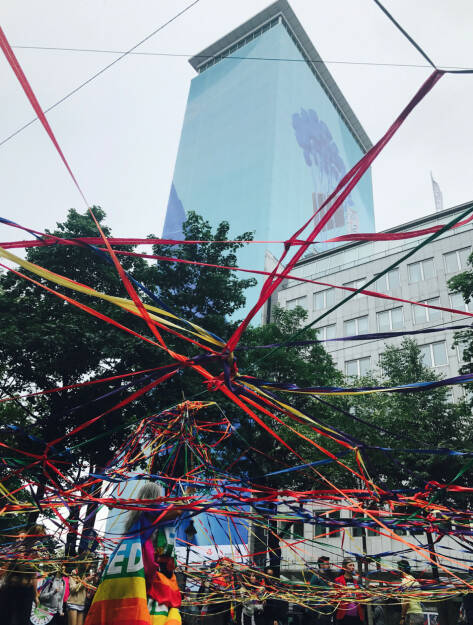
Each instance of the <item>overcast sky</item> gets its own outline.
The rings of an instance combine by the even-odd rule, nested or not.
[[[269,4],[266,0],[203,0],[138,49],[184,56],[128,56],[49,114],[49,121],[90,202],[103,206],[115,236],[161,235],[190,81],[195,74],[186,60]],[[377,231],[434,211],[430,169],[442,189],[446,208],[472,199],[473,76],[444,76],[380,156],[372,169]],[[292,0],[291,5],[373,142],[379,138],[429,74],[429,68],[376,66],[352,63],[426,64],[371,0]],[[157,0],[2,0],[2,26],[11,44],[116,50],[127,50],[191,2]],[[0,147],[0,215],[40,230],[53,227],[70,207],[83,208],[82,201],[42,127],[37,122]],[[386,0],[385,4],[439,66],[473,66],[473,3],[469,0]],[[19,60],[44,109],[114,59],[113,54],[15,49]],[[4,57],[0,58],[0,141],[33,117],[32,110]],[[19,233],[2,226],[1,240],[20,238]]]

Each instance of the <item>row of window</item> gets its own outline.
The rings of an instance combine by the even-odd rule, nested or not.
[[[447,347],[445,341],[437,341],[429,344],[420,345],[421,357],[424,365],[431,368],[448,365]],[[371,369],[371,356],[364,357],[345,361],[345,375],[352,377],[366,375]],[[461,353],[458,351],[458,358],[461,359]]]
[[[420,282],[435,277],[435,267],[433,258],[418,261],[407,265],[408,279],[410,283]],[[470,253],[470,247],[460,249],[443,254],[445,269],[446,273],[454,273],[466,268],[468,257]],[[386,292],[400,287],[400,269],[396,268],[379,277],[372,289],[382,292]],[[314,293],[314,310],[322,310],[335,305],[337,297],[337,290],[333,288],[329,288],[318,291]],[[307,309],[307,295],[289,300],[286,304],[288,309],[292,309],[297,306],[301,306]],[[343,284],[343,286],[357,289],[362,287],[366,282],[368,278],[364,277]],[[361,293],[355,297],[364,297]]]
[[[307,537],[305,531],[305,524],[301,519],[293,522],[289,528],[285,529],[287,523],[283,521],[278,524],[278,533],[282,539],[291,540],[300,540]],[[312,532],[311,539],[320,539],[326,537],[335,537],[341,535],[341,529],[337,530],[335,525],[328,525],[317,523],[311,524]],[[321,511],[317,513],[318,518],[324,517],[328,519],[340,520],[341,516],[339,511],[335,511],[330,513]],[[363,534],[363,527],[350,527],[352,538],[361,537]],[[379,536],[379,532],[366,528],[367,536]],[[394,533],[401,535],[407,535],[407,530],[399,528],[394,530]],[[413,534],[423,533],[423,530],[418,530],[414,529],[408,531]],[[354,517],[359,517],[359,515],[354,515]],[[371,519],[366,518],[367,522]]]
[[[248,43],[262,35],[265,32],[274,26],[279,22],[279,16],[278,16],[251,33],[243,39],[239,40],[233,45],[212,58],[208,61],[198,67],[198,72],[201,73],[213,65],[232,54]]]
[[[412,283],[426,280],[435,277],[435,267],[433,258],[422,260],[407,265],[409,282]],[[468,258],[470,254],[470,248],[468,247],[443,254],[445,273],[454,273],[466,269]]]
[[[332,288],[314,293],[314,310],[320,310],[330,307],[336,303],[336,289]],[[414,306],[414,323],[423,323],[441,318],[441,311]],[[460,293],[453,293],[449,295],[450,299],[450,307],[459,310],[469,311],[468,304],[465,303]],[[307,296],[303,296],[286,301],[286,308],[290,310],[300,306],[307,310]],[[440,306],[440,297],[423,300],[422,302],[429,305]],[[401,307],[396,310],[402,310]],[[355,296],[360,298],[360,295]]]
[[[377,326],[378,332],[385,332],[403,329],[404,325],[404,317],[403,306],[376,313]],[[369,333],[369,315],[365,315],[343,321],[343,336],[351,336]],[[442,319],[442,311],[437,309],[418,306],[412,306],[414,323],[415,324],[438,321]],[[450,307],[458,310],[469,311],[473,306],[465,303],[461,294],[458,293],[454,294],[450,294]],[[336,338],[336,324],[334,323],[318,328],[320,339],[324,340]],[[440,298],[436,297],[421,301],[431,306],[440,306]]]

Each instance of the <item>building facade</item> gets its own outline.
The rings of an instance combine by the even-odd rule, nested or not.
[[[472,250],[473,224],[469,223],[446,232],[375,282],[368,289],[402,299],[455,309],[467,313],[473,311],[473,306],[465,304],[460,294],[451,294],[446,281],[466,269],[468,257]],[[318,322],[319,336],[324,339],[380,332],[434,328],[461,322],[468,323],[472,320],[468,315],[456,314],[359,294]],[[404,240],[348,243],[326,252],[311,255],[300,262],[291,275],[340,286],[360,287],[373,277],[381,273],[425,237]],[[299,305],[306,309],[310,323],[347,295],[347,291],[288,279],[277,295],[278,305],[289,309]],[[387,341],[379,340],[362,341],[328,342],[324,344],[340,370],[348,376],[358,376],[376,370],[380,356]],[[452,330],[415,336],[422,351],[425,364],[433,368],[444,378],[456,376],[463,361],[460,349],[453,345],[454,338]],[[396,227],[386,232],[395,232],[424,229],[449,222],[467,208],[468,203],[454,208],[444,210]],[[402,338],[390,338],[389,345],[399,345]],[[457,387],[456,393],[462,393],[461,389]]]
[[[198,73],[191,84],[163,232],[163,238],[182,239],[182,223],[190,211],[197,212],[215,226],[223,220],[231,222],[231,236],[253,231],[255,240],[284,241],[306,222],[319,207],[343,176],[371,146],[371,142],[286,0],[279,0],[191,59],[190,63]],[[358,231],[375,231],[371,177],[368,171],[323,232],[323,239]],[[281,244],[248,245],[239,252],[238,262],[241,267],[262,270],[268,252],[277,258],[284,251]],[[248,307],[254,303],[259,291],[258,285],[247,296]]]
[[[379,559],[380,570],[384,572],[397,569],[397,563],[402,558],[407,558],[413,570],[430,572],[431,564],[428,558],[429,545],[426,533],[420,528],[413,531],[401,528],[387,530],[373,523],[371,529],[358,526],[349,527],[354,515],[349,509],[354,503],[341,500],[336,503],[330,501],[322,502],[311,502],[305,509],[313,515],[312,523],[304,523],[302,519],[294,522],[286,533],[279,529],[279,535],[281,539],[281,568],[285,575],[298,575],[308,566],[316,567],[317,559],[321,556],[328,556],[335,568],[340,567],[344,557],[361,558],[365,553],[374,559]],[[452,569],[452,559],[471,564],[469,557],[452,537],[433,532],[433,538],[436,542],[435,549],[439,564]],[[377,566],[370,562],[369,571],[373,573]],[[341,523],[341,528],[338,532],[332,521]],[[465,531],[471,529],[465,522],[461,527]],[[409,549],[406,542],[414,545],[417,549]],[[285,512],[282,505],[278,511],[282,516]],[[461,565],[455,569],[457,573],[462,573]],[[258,545],[254,545],[254,551],[258,551]],[[385,522],[384,517],[380,516],[380,521]],[[390,514],[386,506],[386,516]]]

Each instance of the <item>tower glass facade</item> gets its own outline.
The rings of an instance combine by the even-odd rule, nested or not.
[[[364,155],[364,147],[342,115],[335,99],[317,77],[295,35],[283,15],[279,14],[256,28],[248,35],[232,43],[230,35],[222,55],[213,57],[199,67],[200,73],[192,80],[163,233],[164,238],[182,239],[182,224],[188,211],[198,212],[214,226],[224,219],[230,222],[232,236],[253,230],[256,240],[284,240],[290,237],[317,209],[343,176]],[[320,240],[356,231],[374,231],[371,175],[368,171],[321,234]],[[283,248],[281,244],[261,245],[251,244],[239,252],[239,266],[259,270],[265,267],[265,252],[279,258]],[[255,301],[258,291],[258,287],[246,295],[248,307]],[[329,244],[321,244],[317,250],[326,249]]]

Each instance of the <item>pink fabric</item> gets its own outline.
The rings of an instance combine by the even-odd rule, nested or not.
[[[146,584],[148,590],[151,586],[155,576],[158,569],[157,565],[154,558],[154,549],[151,537],[144,543],[143,548],[143,562],[145,574]]]
[[[70,594],[70,588],[69,581],[69,577],[65,576],[63,576],[63,579],[65,583],[65,592],[63,601],[66,602]]]

